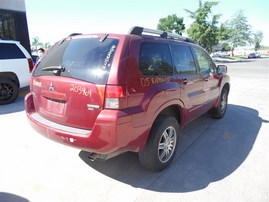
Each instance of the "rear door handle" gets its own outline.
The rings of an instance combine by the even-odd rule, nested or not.
[[[208,76],[204,76],[206,77],[203,77],[204,82],[205,81],[209,81],[209,77]]]

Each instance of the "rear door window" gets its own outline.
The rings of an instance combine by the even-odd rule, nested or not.
[[[114,56],[118,43],[118,39],[109,39],[109,38],[102,42],[99,41],[99,38],[76,38],[78,39],[67,40],[61,43],[57,44],[49,50],[37,66],[33,76],[51,75],[55,75],[73,78],[91,82],[92,83],[101,84],[105,84],[107,80]],[[57,73],[57,67],[61,67],[63,71]],[[49,68],[52,71],[48,71]]]
[[[170,44],[151,42],[145,42],[143,43],[142,43],[140,48],[139,63],[140,72],[145,76],[168,76],[173,75],[173,69],[171,55],[169,45]]]
[[[22,51],[19,48],[16,44],[12,43],[0,43],[0,59],[19,59],[26,58]]]

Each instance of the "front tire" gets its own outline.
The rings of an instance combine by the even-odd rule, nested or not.
[[[156,171],[161,171],[165,169],[172,161],[175,155],[177,146],[177,142],[179,131],[179,126],[178,121],[173,117],[161,116],[157,118],[157,119],[153,125],[147,142],[145,146],[144,150],[139,153],[139,158],[141,165],[151,170]]]
[[[221,93],[221,97],[220,97],[218,105],[216,109],[213,109],[213,112],[212,117],[215,118],[219,119],[224,117],[227,107],[228,101],[228,92],[227,88],[223,88],[222,92]]]
[[[14,102],[18,96],[18,88],[17,84],[13,81],[7,78],[0,78],[0,105],[7,104]]]

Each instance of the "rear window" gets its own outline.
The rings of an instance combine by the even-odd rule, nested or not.
[[[26,58],[22,51],[19,48],[16,44],[10,43],[0,43],[0,59],[17,59]]]
[[[107,39],[100,43],[100,38],[79,38],[77,39],[67,40],[61,43],[57,44],[48,51],[42,60],[38,63],[35,71],[34,76],[50,75],[54,75],[68,77],[82,80],[98,84],[105,84],[107,80],[113,59],[118,43],[118,39]],[[62,71],[56,70],[58,67],[62,67]]]

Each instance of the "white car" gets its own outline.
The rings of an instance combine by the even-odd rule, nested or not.
[[[18,41],[4,40],[0,40],[0,105],[7,104],[11,103],[15,101],[17,97],[19,92],[19,88],[23,88],[24,87],[29,86],[30,80],[30,76],[34,66],[33,61],[30,55],[22,45]]]
[[[226,56],[222,53],[220,52],[214,52],[216,53],[212,53],[209,55],[213,58],[218,57],[222,58]]]

